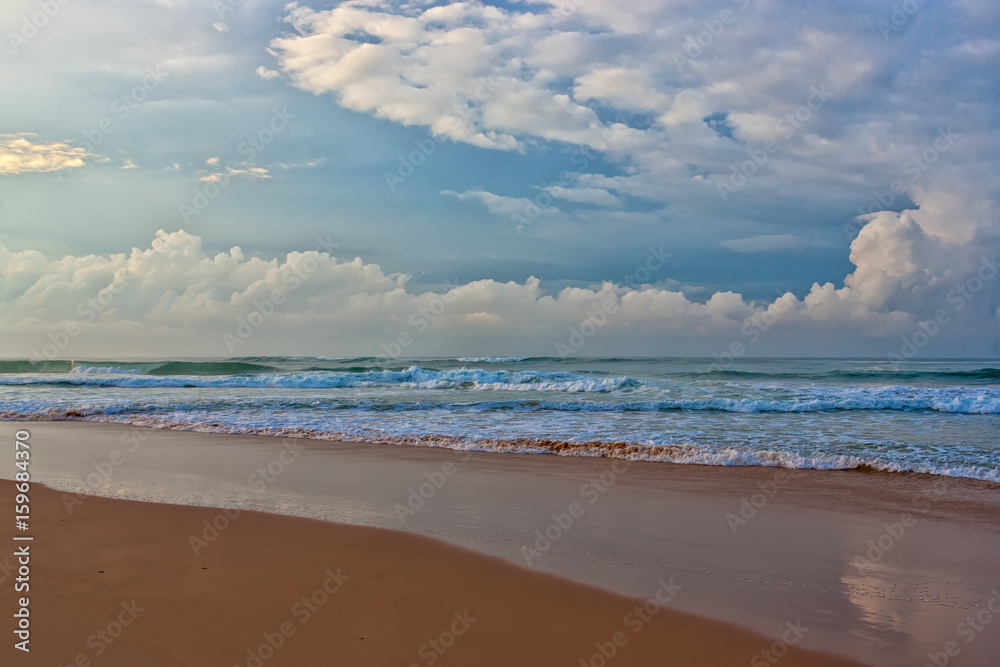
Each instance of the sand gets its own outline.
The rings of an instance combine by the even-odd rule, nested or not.
[[[1000,623],[988,624],[967,643],[960,626],[972,614],[984,614],[999,577],[996,556],[1000,551],[1000,488],[997,484],[911,475],[643,464],[594,459],[456,452],[436,449],[148,430],[116,425],[65,422],[0,425],[0,443],[12,443],[14,430],[23,426],[32,431],[34,479],[63,490],[174,503],[251,508],[345,523],[392,528],[394,537],[430,536],[504,561],[492,561],[522,575],[550,574],[639,600],[653,596],[663,580],[680,586],[669,608],[726,622],[775,641],[797,624],[808,629],[796,646],[847,656],[871,665],[923,665],[954,641],[961,649],[957,665],[992,665],[1000,649]],[[397,509],[412,501],[411,492],[441,473],[447,478],[414,512],[401,518]],[[63,518],[73,521],[94,500],[61,495]],[[554,516],[564,516],[575,502],[584,510],[569,529],[553,531]],[[436,630],[423,628],[407,659],[390,664],[425,664],[417,650]],[[283,458],[291,461],[261,489],[260,471]],[[566,665],[590,658],[600,637],[582,635],[584,652]],[[537,551],[539,530],[556,535],[549,550]],[[235,527],[199,556],[207,559]],[[880,553],[869,551],[876,542],[890,547]],[[733,664],[751,664],[755,651]],[[320,584],[302,581],[307,593]],[[909,516],[903,535],[896,525]]]
[[[536,572],[431,539],[395,531],[250,512],[232,513],[232,518],[212,509],[87,497],[68,517],[59,493],[38,485],[32,489],[31,632],[28,656],[12,650],[9,636],[3,651],[5,665],[379,665],[603,665],[602,649],[616,665],[744,665],[763,650],[777,650],[783,665],[831,666],[852,664],[845,660],[809,653],[725,624],[671,610],[668,601],[679,592],[669,580],[658,593],[667,606],[631,599]],[[13,513],[13,484],[0,483],[0,505],[8,527]],[[205,521],[222,529],[200,546],[191,534],[204,534]],[[13,597],[5,594],[1,615],[9,626],[14,612]],[[797,645],[801,627],[787,632]]]

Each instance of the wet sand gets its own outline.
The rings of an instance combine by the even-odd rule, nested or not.
[[[1000,648],[1000,622],[986,626],[967,643],[958,626],[970,615],[984,611],[1000,578],[995,559],[1000,547],[1000,485],[967,480],[867,473],[688,466],[545,456],[463,453],[437,449],[161,431],[103,424],[35,423],[0,425],[2,442],[12,442],[15,429],[23,426],[32,432],[34,478],[65,491],[193,505],[241,507],[428,535],[502,559],[526,576],[525,566],[641,600],[655,594],[661,578],[681,586],[669,608],[731,623],[776,641],[793,625],[808,629],[797,646],[848,656],[872,665],[921,665],[954,640],[962,653],[951,665],[991,665]],[[60,499],[67,522],[94,501],[65,495]],[[733,664],[750,664],[755,651]],[[574,503],[580,507],[565,530]]]
[[[287,665],[557,665],[602,664],[611,657],[616,665],[744,665],[764,649],[782,654],[782,665],[832,667],[853,663],[796,648],[802,629],[790,626],[788,647],[726,624],[673,611],[668,603],[683,590],[668,579],[649,601],[631,599],[522,568],[438,541],[401,532],[251,512],[225,514],[212,509],[85,497],[68,517],[61,493],[36,485],[31,491],[31,635],[28,655],[4,646],[4,665]],[[13,516],[13,483],[0,483],[2,516]],[[6,595],[0,615],[9,623],[15,612],[14,597]],[[217,534],[198,528],[215,525]]]

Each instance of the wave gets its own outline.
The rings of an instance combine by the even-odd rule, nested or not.
[[[0,374],[26,374],[49,373],[67,373],[71,371],[72,365],[71,361],[51,360],[53,361],[45,360],[34,361],[24,360],[0,360]]]
[[[677,376],[692,378],[704,377],[713,378],[729,378],[745,380],[757,379],[766,380],[871,380],[878,381],[934,379],[950,379],[981,380],[985,381],[1000,380],[1000,369],[992,368],[969,370],[872,370],[837,370],[820,372],[758,371],[727,369],[708,369],[703,372],[680,372]]]
[[[949,362],[936,362],[932,365],[869,361],[861,368],[828,369],[816,366],[830,361],[793,361],[794,368],[720,368],[714,360],[626,359],[617,358],[567,359],[541,357],[485,356],[427,359],[391,359],[383,357],[289,356],[274,357],[253,356],[222,359],[168,359],[145,361],[0,360],[0,375],[25,375],[75,373],[114,374],[145,374],[157,376],[210,376],[301,373],[325,371],[341,371],[360,372],[404,369],[408,365],[496,364],[546,363],[557,368],[570,364],[577,368],[583,362],[593,373],[609,365],[626,364],[628,368],[640,368],[642,374],[648,373],[662,380],[675,378],[703,380],[833,382],[848,381],[899,383],[912,381],[994,383],[1000,381],[1000,369],[995,366],[971,367],[939,366]],[[516,366],[504,370],[516,372]]]
[[[931,391],[915,396],[910,391],[890,394],[813,398],[793,397],[782,399],[727,398],[663,400],[598,400],[598,396],[609,394],[602,385],[585,390],[573,382],[558,385],[558,391],[592,395],[593,400],[552,400],[525,398],[506,400],[462,400],[459,395],[449,394],[453,400],[405,400],[400,395],[359,397],[342,393],[325,395],[286,393],[270,395],[222,395],[201,394],[188,400],[157,404],[131,399],[115,399],[99,408],[90,407],[90,414],[110,414],[199,410],[223,414],[244,408],[266,412],[307,410],[326,415],[336,412],[352,411],[365,413],[378,412],[523,413],[731,413],[751,415],[862,412],[944,413],[970,415],[1000,415],[1000,391],[951,393],[943,394]],[[26,400],[0,401],[0,408],[17,409],[27,412],[42,411],[52,404],[47,396],[44,400]],[[104,378],[87,386],[129,387],[146,378]],[[199,386],[230,387],[238,385],[182,385],[163,382],[149,386],[164,387]],[[544,382],[535,385],[506,385],[518,390],[534,386],[550,389],[554,383]],[[485,387],[496,389],[496,384],[463,386],[474,393]],[[398,387],[410,387],[413,383],[400,383]]]
[[[191,375],[196,376],[202,375],[211,376],[257,374],[277,372],[279,368],[259,363],[253,363],[238,361],[204,362],[195,362],[173,361],[156,366],[148,371],[148,375],[159,376]]]
[[[94,366],[76,365],[71,368],[69,372],[75,374],[89,374],[112,375],[129,375],[142,374],[141,370],[134,368],[123,368],[115,366]]]
[[[530,411],[540,410],[570,412],[715,412],[756,414],[777,413],[806,413],[852,411],[938,412],[964,414],[1000,414],[1000,392],[974,392],[962,395],[929,395],[920,398],[899,396],[895,397],[829,398],[791,398],[783,400],[741,399],[729,398],[617,402],[597,401],[496,401],[467,404],[448,404],[452,407],[462,407],[480,410],[507,410]]]
[[[405,388],[528,391],[556,391],[580,393],[603,393],[640,386],[639,382],[627,377],[594,377],[570,373],[552,373],[536,371],[488,371],[480,369],[467,369],[433,370],[412,366],[403,370],[372,370],[357,372],[313,371],[300,373],[225,375],[214,377],[203,375],[160,375],[154,368],[146,375],[107,375],[95,377],[73,375],[67,378],[48,376],[0,377],[0,386],[48,385],[133,388],[162,387],[304,388],[309,389],[334,388],[395,387]]]
[[[583,441],[530,438],[480,438],[439,434],[404,436],[367,431],[361,432],[332,431],[291,426],[255,426],[247,424],[224,424],[219,422],[175,421],[160,416],[90,414],[77,410],[50,409],[39,413],[18,413],[0,410],[0,419],[26,421],[81,420],[123,424],[160,429],[335,441],[349,441],[391,445],[436,447],[462,451],[483,451],[499,453],[536,454],[621,459],[628,461],[723,466],[752,466],[794,469],[837,470],[856,470],[870,472],[909,473],[968,478],[1000,483],[1000,469],[983,465],[935,462],[927,460],[894,460],[874,454],[805,453],[748,446],[740,448],[732,446],[707,447],[692,443],[663,445],[621,441]]]

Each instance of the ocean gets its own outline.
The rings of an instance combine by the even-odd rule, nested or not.
[[[788,468],[855,469],[921,473],[1000,481],[1000,363],[980,360],[928,360],[897,362],[866,359],[741,359],[729,365],[712,359],[493,358],[417,359],[302,357],[254,357],[250,358],[143,361],[0,361],[0,418],[7,420],[87,420],[186,430],[357,441],[529,454],[600,456],[686,464],[779,466]]]

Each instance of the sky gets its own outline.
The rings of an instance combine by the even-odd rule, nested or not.
[[[573,356],[861,356],[892,359],[1000,356],[998,105],[1000,94],[1000,4],[987,0],[809,3],[774,0],[668,1],[563,0],[503,3],[360,0],[286,3],[257,0],[4,0],[0,16],[0,357],[37,358],[299,355],[414,357],[476,355]]]

